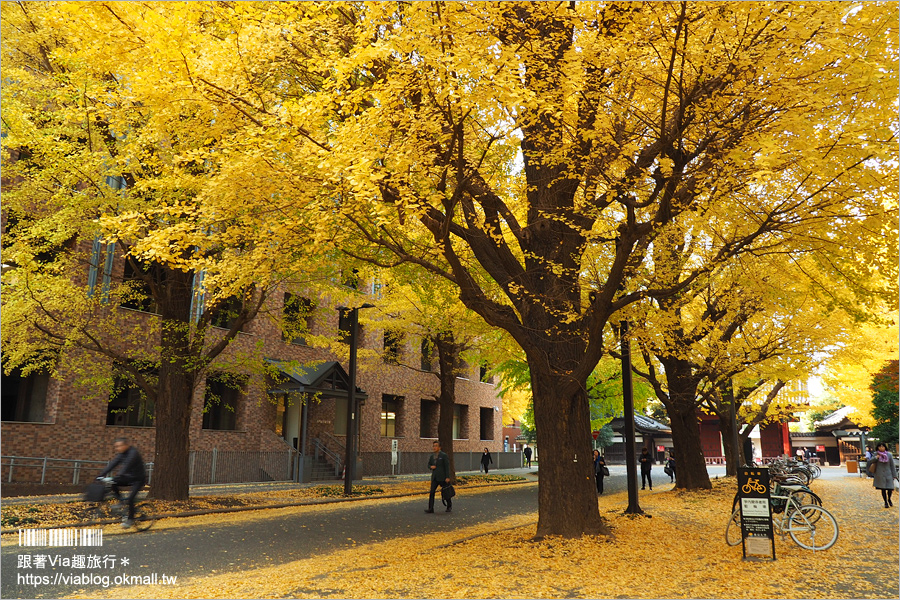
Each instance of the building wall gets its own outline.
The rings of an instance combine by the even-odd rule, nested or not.
[[[708,458],[725,456],[721,440],[721,435],[717,418],[704,415],[699,424],[700,430],[701,445],[704,457]]]
[[[44,423],[2,422],[3,456],[52,457],[103,461],[110,457],[113,438],[123,436],[131,438],[148,461],[154,460],[155,427],[123,427],[106,425],[108,407],[105,397],[87,398],[86,390],[78,388],[74,373],[61,372],[59,380],[52,380],[48,391]],[[439,392],[439,381],[435,375],[400,366],[386,364],[370,357],[368,361],[361,358],[357,384],[369,396],[360,411],[360,452],[390,452],[391,438],[381,436],[381,397],[387,394],[403,398],[396,437],[403,452],[430,452],[433,438],[420,438],[421,399],[432,400]],[[236,430],[226,431],[202,429],[202,416],[206,384],[200,382],[194,395],[190,430],[192,450],[283,451],[290,447],[275,431],[277,408],[266,392],[268,383],[260,376],[250,376],[237,410]],[[492,453],[502,449],[500,401],[493,384],[479,381],[479,370],[475,366],[466,377],[457,379],[456,402],[469,407],[466,426],[454,444],[456,452],[480,451],[487,446]],[[339,359],[328,351],[283,341],[279,324],[269,317],[259,317],[247,325],[220,359],[225,360],[240,354],[303,362]],[[342,443],[345,436],[334,435],[334,400],[324,399],[310,406],[310,438],[318,432],[329,433]],[[324,299],[316,311],[311,333],[324,334],[337,329],[338,314]],[[139,330],[153,318],[150,314],[119,308],[130,331]],[[382,351],[382,332],[373,327],[362,336],[361,350]],[[283,292],[271,295],[261,314],[281,315],[283,303]],[[419,367],[419,340],[411,340],[405,347],[405,361]],[[487,408],[493,416],[488,440],[482,440],[480,433],[481,408]],[[124,262],[118,257],[114,273],[121,274]],[[94,355],[85,355],[84,361],[103,360]],[[223,335],[223,330],[211,335]]]
[[[773,423],[763,425],[760,429],[760,440],[762,456],[766,458],[780,456],[789,450],[784,448],[784,435],[783,430],[788,427],[786,423]]]

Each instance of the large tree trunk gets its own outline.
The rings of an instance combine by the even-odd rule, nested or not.
[[[608,528],[602,522],[599,514],[592,459],[591,437],[588,401],[583,387],[571,396],[561,396],[559,391],[567,387],[549,373],[541,373],[532,367],[531,373],[537,440],[541,455],[539,485],[539,518],[536,536],[557,535],[576,537],[586,534],[609,534]]]
[[[697,383],[689,364],[684,360],[669,358],[661,358],[665,371],[668,388],[668,397],[662,400],[667,410],[671,424],[676,466],[676,489],[711,489],[711,483],[709,479],[701,444],[697,413],[696,395]]]
[[[457,366],[459,362],[460,346],[455,342],[452,332],[446,332],[437,336],[434,341],[437,349],[440,369],[440,387],[439,408],[438,439],[442,449],[450,458],[450,476],[451,482],[455,482],[455,461],[453,449],[453,425],[455,406],[455,388],[457,372]]]
[[[738,428],[738,442],[739,446],[737,456],[735,456],[733,446],[733,428],[730,418],[720,418],[720,428],[726,460],[726,475],[736,475],[738,468],[742,465],[747,464],[751,457],[747,456],[746,451],[746,444],[753,427],[745,427],[743,433],[739,423]]]
[[[156,406],[156,436],[153,477],[150,493],[152,497],[167,500],[186,500],[189,495],[189,471],[190,427],[192,400],[198,370],[197,357],[192,356],[190,321],[190,310],[192,295],[192,274],[179,271],[165,270],[165,285],[160,286],[156,297],[161,315],[162,325],[159,379]]]
[[[671,425],[676,466],[676,488],[689,490],[696,489],[711,489],[711,484],[707,470],[700,440],[700,432],[695,408],[691,406],[685,411],[679,411],[679,407],[675,406],[667,409]]]
[[[727,415],[719,418],[719,426],[726,462],[726,476],[736,476],[738,467],[741,463],[740,452],[738,448],[738,457],[735,456],[735,450],[733,441],[734,429],[733,424],[729,416]]]

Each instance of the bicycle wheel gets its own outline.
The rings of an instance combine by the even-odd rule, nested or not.
[[[789,474],[798,478],[802,484],[808,486],[811,482],[811,476],[809,472],[805,469],[801,468],[794,468]]]
[[[837,541],[839,532],[836,520],[829,512],[820,506],[810,505],[805,505],[791,512],[787,519],[788,525],[788,532],[793,541],[803,548],[813,550],[826,550],[832,547]],[[818,513],[814,515],[810,513]]]
[[[742,538],[741,519],[740,510],[738,507],[732,514],[727,525],[725,535],[726,541],[729,546],[736,546],[741,544]]]
[[[154,524],[155,520],[149,507],[145,504],[139,504],[135,506],[135,516],[133,524],[135,529],[138,531],[144,531],[150,528]]]
[[[82,524],[86,524],[93,523],[101,519],[98,514],[98,503],[90,503],[83,508],[77,510],[75,514],[78,520]]]
[[[110,495],[105,497],[102,501],[97,503],[95,509],[97,520],[117,520],[122,518],[124,511],[119,501],[115,497]]]
[[[797,490],[790,494],[791,498],[795,501],[798,508],[805,511],[803,512],[812,523],[816,522],[821,515],[820,512],[812,510],[804,510],[805,506],[822,506],[822,501],[820,497],[810,490]]]

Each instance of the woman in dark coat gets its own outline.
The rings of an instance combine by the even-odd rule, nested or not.
[[[675,461],[674,457],[672,453],[670,453],[666,461],[666,465],[665,469],[666,473],[670,475],[670,482],[674,482],[675,478]]]
[[[488,473],[488,469],[489,469],[488,465],[492,463],[492,458],[489,452],[488,448],[484,448],[483,454],[481,458],[481,464],[483,469],[485,473]]]
[[[599,451],[595,449],[593,452],[594,459],[593,461],[595,474],[596,486],[598,495],[603,493],[603,480],[606,475],[605,471],[606,467],[605,459],[601,456]]]
[[[642,447],[639,458],[640,472],[641,470],[642,489],[645,489],[645,485],[649,485],[650,490],[652,491],[651,469],[653,460],[647,447]]]
[[[886,444],[880,442],[876,447],[876,451],[872,459],[876,467],[873,484],[875,488],[881,490],[885,508],[893,507],[892,500],[892,496],[894,488],[894,480],[898,479],[898,475],[892,454],[887,449]]]

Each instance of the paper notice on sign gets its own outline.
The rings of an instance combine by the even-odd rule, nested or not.
[[[741,498],[742,517],[763,517],[767,518],[769,515],[769,500],[764,498]]]
[[[748,537],[744,539],[744,548],[747,556],[772,557],[772,541],[766,537]]]

